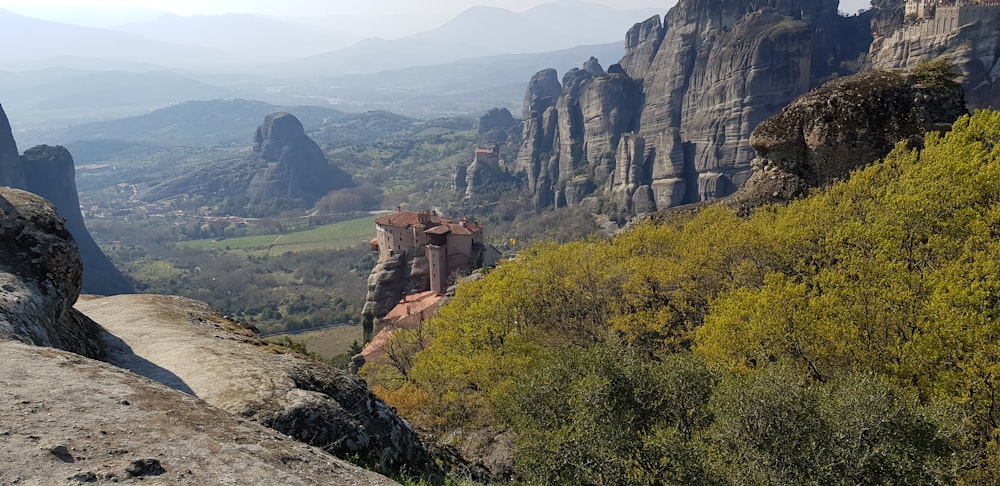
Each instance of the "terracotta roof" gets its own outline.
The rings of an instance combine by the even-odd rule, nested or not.
[[[384,216],[375,220],[375,223],[379,225],[406,228],[420,224],[420,212],[410,211],[397,211],[397,212]],[[428,220],[433,223],[450,223],[451,220],[431,214]]]
[[[376,238],[372,238],[369,243],[371,245],[377,245],[378,243],[378,241],[377,236]]]
[[[435,234],[439,235],[446,234],[451,231],[450,228],[451,224],[442,224],[429,229],[424,231],[425,234]]]
[[[405,296],[382,320],[386,323],[386,327],[390,327],[391,321],[403,319],[409,316],[414,316],[419,315],[431,308],[441,300],[442,295],[433,291],[428,291],[420,293]]]
[[[387,328],[382,328],[376,335],[365,347],[360,354],[363,356],[366,362],[379,362],[384,356],[386,352],[384,347],[390,342],[393,333],[393,329]]]
[[[385,348],[391,340],[394,330],[403,328],[408,329],[416,328],[423,322],[423,318],[430,317],[437,310],[437,306],[444,295],[431,291],[421,293],[407,295],[382,319],[383,327],[361,353],[367,362],[378,362],[383,358],[386,352]]]
[[[467,222],[463,224],[451,223],[445,223],[430,229],[424,231],[425,234],[443,234],[452,233],[458,235],[471,235],[482,230],[482,226],[474,222]]]

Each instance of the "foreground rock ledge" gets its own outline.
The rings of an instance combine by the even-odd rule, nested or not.
[[[358,378],[334,367],[300,357],[260,339],[251,329],[223,317],[202,302],[174,296],[146,295],[121,295],[78,302],[77,308],[106,328],[107,361],[123,368],[204,400],[214,406],[238,416],[250,419],[342,457],[360,456],[412,471],[424,470],[432,461],[413,428],[367,388],[366,384]]]
[[[195,398],[151,382],[126,371],[70,353],[8,341],[0,343],[3,364],[0,375],[0,484],[52,485],[129,483],[144,479],[146,484],[234,485],[257,484],[308,485],[394,485],[392,481],[339,460],[319,450],[261,426],[209,406]]]

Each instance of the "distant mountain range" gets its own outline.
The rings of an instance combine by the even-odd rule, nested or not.
[[[288,63],[285,69],[292,73],[320,72],[328,74],[368,73],[386,70],[447,63],[462,59],[507,54],[537,53],[561,50],[583,45],[604,44],[623,40],[622,33],[632,26],[660,12],[653,9],[619,10],[601,5],[573,0],[563,0],[555,3],[545,4],[520,13],[493,7],[473,7],[436,29],[394,40],[366,39],[350,47]]]
[[[491,7],[473,7],[437,28],[391,40],[372,38],[362,40],[350,25],[337,26],[337,22],[351,22],[351,17],[323,19],[330,25],[319,25],[281,19],[248,15],[223,15],[182,17],[167,15],[154,20],[108,28],[97,28],[40,20],[0,9],[0,42],[17,48],[4,49],[0,54],[0,63],[8,69],[27,69],[49,67],[89,67],[96,70],[119,69],[141,70],[158,69],[183,69],[190,72],[240,72],[281,77],[324,76],[371,72],[453,62],[461,59],[506,54],[550,52],[582,45],[602,44],[621,40],[622,31],[658,12],[652,9],[622,10],[575,0],[562,0],[520,12]]]
[[[91,71],[58,68],[24,71],[0,71],[0,101],[13,120],[18,138],[28,144],[65,142],[97,138],[116,123],[121,123],[121,129],[134,133],[128,139],[147,140],[150,136],[168,144],[181,143],[180,137],[200,138],[195,129],[204,131],[206,141],[220,141],[218,122],[232,123],[239,115],[226,112],[190,120],[183,126],[169,128],[167,133],[153,132],[135,120],[120,122],[113,120],[143,114],[159,108],[184,109],[184,101],[245,98],[262,100],[266,106],[247,113],[246,122],[228,133],[229,140],[241,142],[266,114],[281,106],[315,105],[318,110],[359,112],[380,110],[418,117],[431,117],[446,114],[479,115],[494,107],[506,107],[516,114],[520,113],[525,87],[524,80],[541,69],[553,67],[562,72],[580,65],[591,56],[596,56],[606,67],[621,58],[623,47],[620,43],[585,46],[547,53],[506,55],[467,59],[446,64],[292,82],[245,75],[224,76],[190,75],[165,71],[136,72],[122,71]],[[310,115],[298,115],[308,130]]]
[[[152,111],[146,114],[109,121],[81,124],[50,134],[50,141],[72,147],[89,147],[102,152],[129,151],[136,144],[160,146],[210,147],[223,146],[245,147],[253,141],[251,136],[263,118],[272,113],[285,112],[293,114],[301,123],[306,133],[319,144],[355,144],[406,138],[414,134],[434,131],[445,132],[472,129],[473,121],[467,118],[451,118],[420,120],[383,111],[372,111],[361,113],[348,113],[333,109],[314,106],[282,106],[242,99],[191,101]],[[92,160],[84,150],[81,154],[81,161]],[[87,141],[102,141],[99,147],[90,143],[79,143]]]
[[[477,115],[501,105],[519,114],[525,79],[542,68],[553,67],[562,71],[580,65],[593,54],[606,66],[617,61],[624,50],[621,32],[656,13],[652,10],[621,10],[574,0],[563,0],[518,13],[491,7],[475,7],[434,29],[392,40],[369,39],[338,50],[328,50],[351,36],[338,30],[284,20],[243,15],[168,17],[106,29],[38,20],[0,9],[0,42],[14,47],[0,52],[0,100],[16,122],[17,137],[32,142],[52,141],[69,126],[130,116],[189,100],[248,98],[283,106],[311,104],[349,111],[387,110],[411,116],[430,117],[445,114]],[[315,19],[317,24],[337,19]]]

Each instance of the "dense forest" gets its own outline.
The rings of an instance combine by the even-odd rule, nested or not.
[[[645,223],[615,238],[535,245],[476,281],[462,284],[453,300],[419,330],[396,333],[385,365],[368,364],[362,372],[379,394],[420,427],[436,433],[471,427],[515,432],[515,478],[526,484],[984,484],[1000,481],[1000,451],[996,450],[1000,421],[1000,162],[1000,112],[982,111],[957,121],[947,134],[929,134],[920,150],[900,144],[888,157],[819,192],[785,206],[763,207],[743,219],[722,205],[675,213],[657,224]]]

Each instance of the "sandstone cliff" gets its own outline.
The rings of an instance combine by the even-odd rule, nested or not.
[[[845,179],[851,171],[883,157],[900,141],[906,141],[912,146],[919,146],[926,131],[946,131],[954,121],[966,113],[961,85],[955,82],[947,64],[938,64],[935,69],[925,67],[909,72],[872,71],[831,81],[799,98],[775,116],[758,125],[749,140],[758,157],[753,162],[754,174],[727,202],[745,213],[762,204],[786,201],[805,194],[809,188],[828,185],[837,179]]]
[[[5,357],[0,372],[0,450],[0,484],[42,485],[88,483],[105,484],[143,480],[175,484],[293,484],[388,485],[394,482],[348,464],[320,450],[209,405],[180,390],[186,386],[179,376],[136,355],[130,348],[73,309],[80,290],[83,269],[72,238],[52,205],[32,193],[0,187],[0,353]],[[360,385],[344,386],[339,379],[327,380],[323,368],[313,370],[301,362],[299,389],[309,384],[328,384],[325,394],[338,389],[347,398],[370,396]],[[171,389],[137,375],[75,353],[126,361],[176,389]],[[304,405],[283,414],[299,424],[323,424],[314,408]],[[162,319],[199,317],[195,311],[180,307],[154,309]],[[343,408],[355,422],[372,403],[348,403]],[[222,340],[204,351],[207,360],[216,354],[233,355]],[[268,378],[248,374],[243,381],[267,390]],[[373,420],[391,421],[393,416],[384,405],[374,413]],[[158,336],[158,329],[128,327],[146,338]],[[254,371],[236,361],[228,362],[237,371]],[[202,373],[225,372],[231,368],[202,368]],[[255,357],[265,363],[271,354],[263,349]],[[185,343],[173,342],[170,351],[179,353]],[[360,436],[347,434],[348,440],[358,440]],[[263,369],[282,368],[264,363]],[[245,390],[229,388],[237,394]]]
[[[329,191],[352,185],[351,178],[337,167],[331,165],[320,147],[305,134],[303,126],[297,118],[287,113],[274,113],[266,117],[255,133],[252,153],[246,158],[219,163],[152,187],[140,194],[143,199],[153,201],[182,195],[201,195],[229,205],[227,209],[250,216],[269,216],[284,210],[310,208]]]
[[[940,57],[947,59],[956,65],[964,75],[967,108],[1000,108],[1000,5],[938,8],[934,18],[910,22],[900,28],[876,37],[871,44],[870,53],[872,69],[887,69],[912,68],[921,62]],[[896,12],[897,17],[902,25],[902,12]]]
[[[430,264],[427,258],[420,251],[408,258],[407,255],[393,255],[377,263],[370,274],[367,283],[368,289],[363,312],[366,322],[366,332],[371,332],[372,321],[376,318],[388,314],[404,295],[420,292],[428,290]]]
[[[538,207],[595,202],[587,196],[599,195],[608,202],[603,212],[629,214],[725,196],[749,178],[753,153],[748,141],[752,129],[804,92],[839,71],[865,51],[870,43],[869,16],[840,17],[836,0],[805,2],[790,0],[741,1],[737,0],[681,0],[667,15],[663,24],[657,16],[637,25],[627,33],[625,57],[605,71],[593,60],[565,74],[560,85],[553,70],[540,71],[529,83],[524,102],[524,140],[517,164]]]
[[[135,291],[132,285],[104,254],[86,228],[80,209],[80,205],[75,180],[75,166],[72,156],[68,150],[60,146],[53,147],[42,145],[26,150],[21,159],[26,178],[28,190],[49,200],[66,220],[66,227],[76,240],[83,263],[83,291],[87,293],[106,295],[131,293]]]
[[[9,186],[41,195],[55,205],[59,213],[66,221],[66,227],[77,243],[83,262],[83,287],[85,292],[107,295],[135,292],[133,286],[116,268],[94,241],[86,227],[81,213],[75,181],[75,169],[72,157],[65,148],[42,146],[29,149],[20,157],[7,116],[0,106],[0,186]]]

